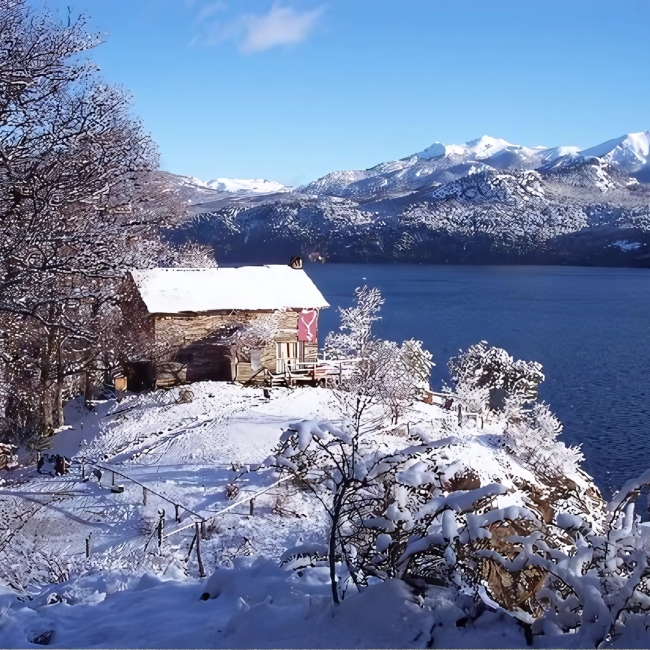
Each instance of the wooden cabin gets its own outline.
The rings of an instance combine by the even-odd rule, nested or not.
[[[127,322],[132,322],[132,347],[142,351],[141,358],[131,362],[126,369],[129,390],[135,390],[206,380],[253,382],[317,360],[319,310],[330,306],[301,266],[292,261],[291,265],[250,266],[230,268],[161,268],[129,272],[122,295],[121,306]]]

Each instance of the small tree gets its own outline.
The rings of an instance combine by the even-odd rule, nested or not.
[[[325,343],[325,352],[328,359],[350,361],[349,370],[343,378],[341,398],[351,402],[343,409],[347,412],[358,410],[357,400],[371,404],[380,404],[386,411],[391,422],[397,424],[400,416],[422,394],[422,389],[428,387],[432,366],[432,355],[422,347],[422,343],[414,340],[404,341],[402,345],[375,337],[372,333],[372,324],[381,318],[377,315],[383,302],[379,290],[362,287],[355,290],[356,306],[339,310],[341,317],[340,333],[328,333]]]
[[[374,322],[382,318],[377,315],[385,301],[377,288],[364,287],[355,289],[355,297],[356,305],[349,308],[339,308],[339,313],[341,318],[340,333],[328,333],[325,342],[325,351],[328,358],[341,359],[363,357],[368,344],[372,339],[371,327]]]
[[[376,521],[375,512],[384,499],[381,486],[385,482],[392,483],[397,472],[427,448],[413,447],[391,454],[380,452],[374,440],[373,421],[363,411],[358,410],[348,422],[338,425],[325,421],[303,421],[292,424],[282,435],[274,454],[265,461],[264,466],[274,466],[281,473],[288,473],[297,481],[311,491],[323,507],[329,518],[329,530],[327,544],[332,596],[335,605],[340,603],[339,585],[336,572],[337,561],[342,560],[347,568],[351,579],[359,589],[368,577],[364,573],[366,554],[360,555],[351,538],[364,521]],[[365,409],[360,400],[358,409]]]

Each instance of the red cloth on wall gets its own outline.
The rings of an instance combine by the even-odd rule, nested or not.
[[[318,331],[318,310],[314,309],[303,309],[298,316],[298,341],[311,342],[317,341]]]

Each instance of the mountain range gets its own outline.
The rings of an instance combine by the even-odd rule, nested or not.
[[[587,149],[565,146],[552,148],[519,146],[487,135],[462,145],[445,145],[438,142],[411,156],[363,170],[333,172],[310,183],[293,189],[266,181],[203,182],[175,176],[181,195],[191,204],[192,218],[173,236],[180,241],[189,237],[213,245],[219,262],[278,262],[295,253],[319,261],[397,261],[443,263],[523,263],[650,266],[650,132],[630,133]]]

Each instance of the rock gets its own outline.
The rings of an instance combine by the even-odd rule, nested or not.
[[[42,633],[31,640],[30,639],[30,643],[40,645],[49,645],[53,634],[53,630],[49,630]]]

